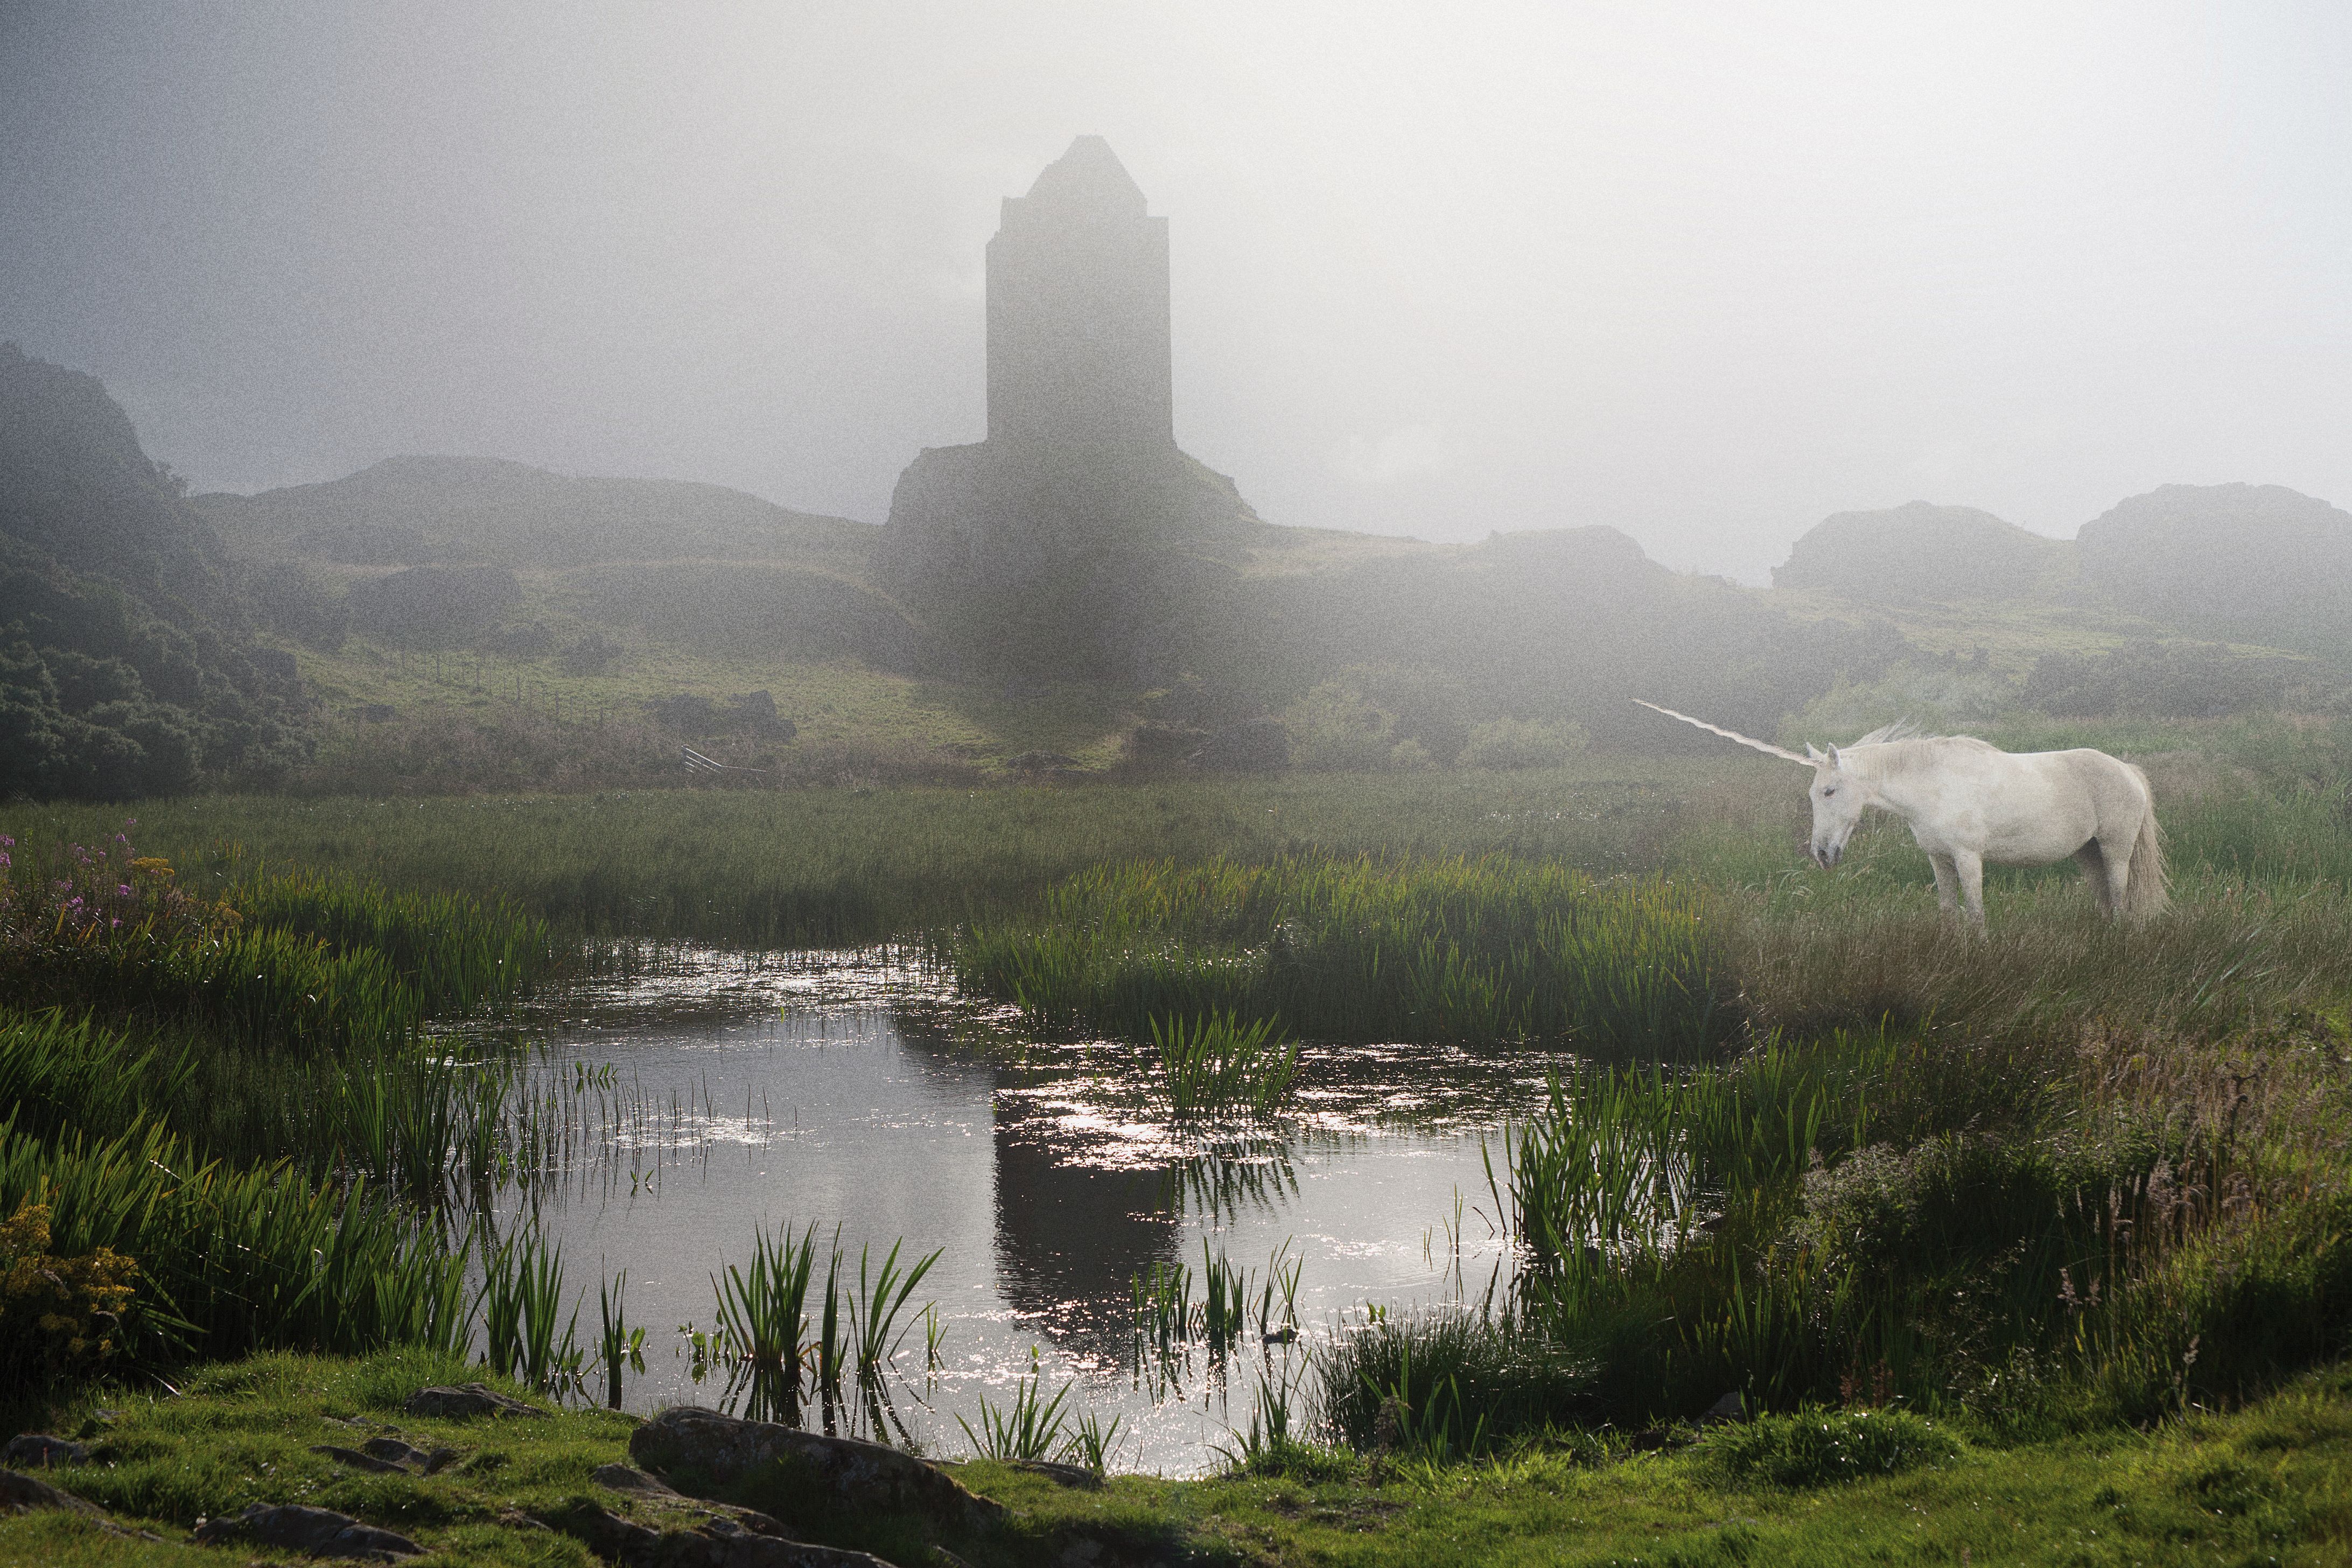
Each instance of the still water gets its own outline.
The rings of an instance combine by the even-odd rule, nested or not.
[[[656,976],[583,984],[550,1000],[534,1089],[574,1130],[552,1174],[502,1205],[507,1226],[535,1218],[587,1289],[581,1338],[596,1333],[594,1276],[626,1269],[627,1319],[650,1329],[645,1371],[625,1384],[627,1408],[728,1402],[723,1376],[695,1377],[681,1328],[713,1324],[716,1273],[751,1262],[755,1235],[813,1223],[839,1234],[853,1278],[862,1245],[879,1257],[904,1237],[903,1259],[940,1252],[911,1305],[935,1300],[941,1331],[938,1366],[911,1312],[891,1405],[908,1435],[933,1454],[963,1453],[982,1397],[1003,1406],[1034,1367],[1047,1394],[1071,1384],[1064,1410],[1120,1420],[1116,1467],[1188,1474],[1209,1467],[1249,1417],[1258,1383],[1300,1382],[1314,1347],[1361,1321],[1367,1304],[1396,1310],[1480,1299],[1508,1267],[1496,1231],[1481,1138],[1539,1102],[1551,1056],[1420,1047],[1308,1047],[1296,1113],[1259,1134],[1187,1135],[1153,1109],[1146,1053],[1118,1042],[1044,1043],[1023,1037],[1007,1011],[961,999],[940,972],[874,952],[755,956],[676,952]],[[1217,1364],[1198,1347],[1173,1362],[1137,1346],[1131,1282],[1155,1262],[1202,1268],[1205,1250],[1251,1270],[1252,1313],[1273,1254],[1299,1261],[1296,1345],[1257,1343]]]

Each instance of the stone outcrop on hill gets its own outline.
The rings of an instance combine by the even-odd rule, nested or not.
[[[1120,451],[1097,448],[1028,449],[983,444],[924,450],[898,480],[875,568],[879,585],[917,615],[959,662],[1054,675],[1091,675],[1150,685],[1173,678],[1222,618],[1218,600],[1231,598],[1242,553],[1270,532],[1228,480],[1172,447]]]
[[[2010,599],[2027,596],[2066,546],[1976,509],[1914,501],[1894,509],[1834,513],[1797,540],[1788,563],[1772,573],[1776,589],[1823,589],[1864,602]]]

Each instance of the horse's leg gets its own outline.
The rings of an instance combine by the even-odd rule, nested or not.
[[[1948,915],[1957,913],[1958,909],[1957,872],[1950,856],[1930,852],[1930,857],[1940,910]]]
[[[1985,928],[1982,891],[1983,861],[1979,854],[1965,849],[1956,849],[1951,856],[1957,875],[1968,921],[1980,931]]]
[[[2114,879],[2115,858],[2105,854],[2099,840],[2095,837],[2076,851],[2074,857],[2083,869],[2086,882],[2103,916],[2112,917],[2120,901],[2120,889]]]

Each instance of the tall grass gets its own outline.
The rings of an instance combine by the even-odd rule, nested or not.
[[[1688,817],[1681,800],[1694,783],[1762,772],[1735,760],[1603,758],[1565,769],[1485,774],[1307,775],[1261,780],[1168,781],[1073,790],[1033,787],[828,789],[722,794],[688,790],[388,800],[212,795],[142,805],[143,841],[224,890],[249,862],[342,868],[397,889],[465,892],[486,903],[506,897],[564,933],[656,935],[751,945],[840,945],[1030,912],[1049,887],[1096,864],[1129,860],[1262,860],[1290,853],[1503,856],[1611,873],[1659,870]],[[110,809],[61,805],[11,808],[12,831],[28,838],[98,841],[115,829]],[[245,858],[232,864],[215,851],[242,845]]]
[[[129,1033],[102,1026],[87,1018],[68,1020],[59,1009],[32,1014],[0,1013],[0,1106],[11,1107],[13,1124],[20,1134],[49,1138],[72,1128],[103,1137],[127,1131],[151,1104],[173,1102],[183,1094],[197,1063],[186,1042],[137,1042]]]
[[[1050,1028],[1093,1027],[1142,1037],[1158,1018],[1226,1016],[1251,1022],[1279,1018],[1309,1038],[1486,1043],[1521,1039],[1572,1039],[1595,1049],[1683,1057],[1705,1055],[1733,1025],[1729,978],[1710,899],[1695,886],[1660,879],[1601,882],[1568,867],[1528,865],[1501,858],[1394,861],[1293,855],[1265,865],[1129,863],[1094,868],[1055,887],[1034,921],[976,925],[953,942],[950,955],[964,987],[1015,1002],[1034,1024]]]
[[[497,1374],[550,1391],[578,1381],[583,1355],[577,1340],[577,1305],[568,1319],[561,1318],[564,1296],[564,1268],[559,1248],[548,1243],[534,1226],[528,1226],[503,1242],[483,1247],[483,1274],[478,1298],[486,1362]]]
[[[310,1348],[356,1352],[400,1342],[457,1348],[467,1328],[463,1248],[452,1249],[433,1226],[383,1201],[363,1182],[321,1182],[278,1163],[239,1170],[197,1158],[177,1139],[153,1125],[105,1140],[75,1132],[45,1141],[0,1122],[0,1213],[43,1203],[50,1206],[51,1253],[74,1258],[106,1247],[137,1264],[136,1292],[121,1330],[128,1364],[153,1368],[193,1355],[226,1358],[260,1348]]]

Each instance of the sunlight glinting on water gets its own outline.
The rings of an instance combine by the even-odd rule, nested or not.
[[[1413,1047],[1310,1048],[1296,1113],[1267,1130],[1182,1131],[1152,1103],[1149,1054],[1130,1045],[1025,1040],[1006,1008],[961,1000],[945,975],[894,951],[771,956],[668,949],[627,979],[590,981],[549,1000],[532,1023],[548,1039],[523,1083],[549,1154],[494,1205],[502,1235],[535,1221],[563,1250],[569,1292],[583,1292],[582,1340],[596,1337],[596,1279],[627,1269],[627,1321],[648,1329],[645,1371],[625,1380],[625,1405],[641,1412],[680,1401],[747,1406],[716,1364],[697,1369],[690,1334],[714,1328],[720,1278],[750,1264],[758,1235],[816,1226],[820,1240],[813,1318],[836,1226],[848,1282],[903,1239],[900,1262],[940,1254],[908,1305],[886,1422],[892,1436],[949,1457],[971,1447],[956,1417],[979,1425],[982,1397],[1000,1408],[1024,1379],[1041,1377],[1046,1394],[1072,1384],[1064,1414],[1119,1421],[1117,1465],[1182,1473],[1209,1468],[1249,1416],[1259,1384],[1301,1384],[1312,1352],[1374,1303],[1393,1310],[1477,1300],[1507,1280],[1507,1249],[1496,1233],[1479,1135],[1537,1102],[1550,1058]],[[1196,1342],[1161,1354],[1135,1333],[1137,1279],[1181,1264],[1196,1298],[1211,1266],[1243,1269],[1251,1323],[1231,1355],[1212,1359]],[[1268,1276],[1295,1261],[1297,1341],[1273,1343],[1255,1316],[1275,1295]],[[936,1365],[916,1313],[933,1301],[941,1331]],[[588,1394],[603,1395],[603,1372],[591,1365]]]

